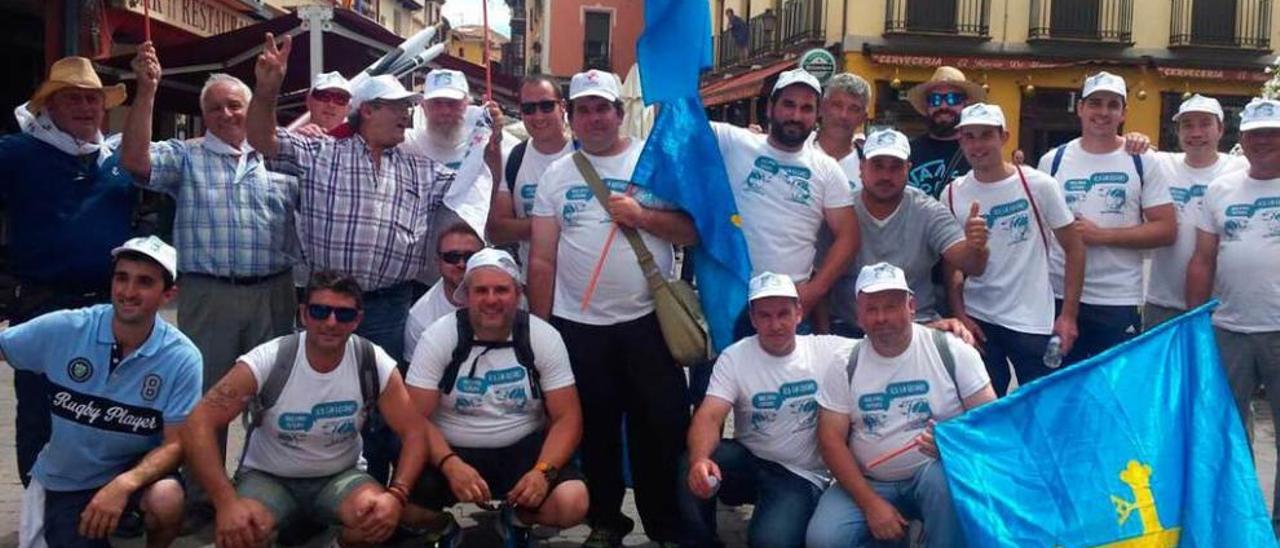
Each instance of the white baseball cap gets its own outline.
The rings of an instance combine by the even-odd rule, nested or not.
[[[908,284],[903,270],[891,264],[884,262],[866,266],[862,268],[856,280],[856,293],[874,293],[883,291],[896,290],[905,291],[910,294],[912,292]]]
[[[349,81],[338,72],[316,73],[310,90],[339,90],[351,95],[352,91]]]
[[[1119,95],[1123,98],[1127,98],[1127,88],[1125,80],[1119,76],[1105,71],[1101,71],[1086,78],[1084,82],[1081,99],[1086,98],[1096,92],[1103,91],[1115,93]]]
[[[424,87],[424,99],[432,99],[441,98],[457,100],[466,100],[469,96],[469,85],[465,76],[462,72],[448,69],[435,69],[427,75]]]
[[[749,301],[770,297],[785,297],[798,299],[798,292],[793,281],[788,276],[766,271],[752,278],[749,283]]]
[[[992,126],[1002,128],[1006,128],[1006,120],[1003,112],[1000,106],[992,104],[982,103],[976,103],[962,109],[960,122],[956,126],[957,128],[967,126]]]
[[[569,101],[588,96],[598,96],[610,101],[616,101],[620,99],[621,93],[618,77],[610,72],[593,69],[575,74],[572,78],[570,84]]]
[[[909,158],[911,152],[909,140],[903,133],[893,129],[881,129],[870,134],[863,146],[865,158],[869,159],[878,156],[889,156],[905,160]]]
[[[176,249],[159,238],[154,236],[132,238],[112,250],[111,254],[113,258],[124,252],[140,253],[156,261],[176,280],[178,275]]]
[[[468,280],[476,270],[487,268],[496,269],[510,276],[518,285],[523,284],[519,266],[508,252],[493,248],[484,248],[475,253],[468,259],[464,276],[462,281],[454,291],[453,300],[457,302],[465,302],[467,295],[466,285]]]
[[[1186,113],[1199,112],[1211,114],[1215,116],[1221,123],[1224,119],[1224,112],[1219,101],[1216,99],[1198,94],[1197,93],[1180,104],[1178,112],[1171,119],[1176,122]]]
[[[1241,113],[1240,131],[1245,132],[1258,129],[1271,128],[1280,128],[1280,101],[1270,99],[1254,98],[1244,109]]]
[[[781,72],[772,90],[771,94],[776,93],[789,86],[799,84],[804,85],[812,89],[820,96],[822,95],[822,87],[816,77],[806,70],[799,68]]]
[[[352,105],[353,109],[368,101],[381,100],[394,101],[408,99],[415,103],[420,102],[422,98],[421,94],[409,91],[393,75],[380,75],[373,77],[367,78],[355,87],[352,94],[353,98]]]

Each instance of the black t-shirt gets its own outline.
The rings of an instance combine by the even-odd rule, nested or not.
[[[911,151],[910,160],[912,167],[908,176],[908,184],[938,199],[943,188],[955,178],[970,171],[971,167],[960,151],[958,140],[937,140],[926,134],[910,141]],[[950,173],[945,173],[948,165],[952,166]]]

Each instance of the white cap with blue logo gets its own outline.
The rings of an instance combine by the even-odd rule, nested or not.
[[[1245,132],[1258,129],[1271,128],[1280,128],[1280,101],[1270,99],[1254,98],[1244,109],[1241,113],[1240,131]]]

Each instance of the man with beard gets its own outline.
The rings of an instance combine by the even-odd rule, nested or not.
[[[984,100],[986,91],[978,84],[967,81],[964,74],[954,67],[942,66],[935,71],[929,81],[917,85],[908,92],[908,100],[914,109],[924,117],[928,127],[927,133],[911,141],[909,184],[937,199],[943,187],[956,177],[969,171],[970,167],[960,150],[956,129],[962,109],[967,105]]]
[[[817,79],[803,69],[794,69],[780,74],[770,96],[768,110],[769,132],[763,135],[722,123],[712,123],[737,206],[753,269],[753,276],[767,271],[786,275],[796,283],[802,311],[813,310],[853,259],[859,247],[859,230],[853,211],[850,187],[838,164],[829,156],[806,144],[816,124],[822,91]],[[833,238],[830,250],[820,265],[814,265],[819,230],[824,223],[832,231]],[[745,313],[739,321],[738,336],[750,335],[749,321]]]

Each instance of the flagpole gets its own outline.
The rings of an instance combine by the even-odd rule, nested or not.
[[[483,27],[483,34],[482,57],[485,70],[485,95],[486,101],[492,100],[492,71],[490,59],[490,31],[487,4],[489,0],[481,0],[482,7]]]
[[[151,27],[150,23],[151,21],[149,11],[149,6],[150,0],[142,0],[144,15],[144,41],[151,42]]]

